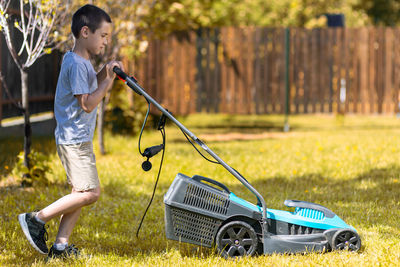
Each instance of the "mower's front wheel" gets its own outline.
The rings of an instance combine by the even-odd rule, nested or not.
[[[218,253],[222,256],[226,258],[239,257],[248,256],[252,256],[256,252],[258,244],[258,239],[255,231],[252,226],[242,221],[232,221],[222,226],[218,232],[216,236],[216,246]]]

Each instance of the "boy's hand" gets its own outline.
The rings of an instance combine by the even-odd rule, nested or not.
[[[124,69],[123,65],[121,61],[117,61],[113,60],[114,61],[110,61],[106,66],[107,78],[114,80],[116,75],[113,70],[113,69],[115,66],[119,67],[123,72],[124,70]]]

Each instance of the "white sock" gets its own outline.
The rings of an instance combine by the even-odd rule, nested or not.
[[[56,250],[63,250],[68,246],[68,242],[64,243],[54,243],[53,245]]]
[[[38,218],[37,213],[35,216],[36,221],[41,222],[39,223],[45,224],[45,222]]]

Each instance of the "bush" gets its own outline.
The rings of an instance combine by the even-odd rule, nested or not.
[[[13,175],[17,177],[22,186],[31,186],[35,183],[48,184],[49,182],[46,175],[47,173],[51,172],[51,168],[49,166],[49,161],[50,163],[49,157],[42,153],[32,150],[29,156],[30,166],[29,170],[24,164],[24,153],[22,150],[17,157],[18,160],[12,172]]]
[[[127,134],[134,135],[139,133],[142,124],[147,110],[147,103],[145,99],[141,96],[136,95],[131,93],[129,88],[123,83],[120,80],[114,83],[111,95],[110,100],[107,106],[105,116],[105,127],[110,130],[114,134]],[[152,120],[152,116],[149,116],[148,122],[150,126]]]

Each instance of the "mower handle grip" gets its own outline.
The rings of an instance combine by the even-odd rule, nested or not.
[[[129,76],[124,72],[119,68],[120,67],[114,66],[113,70],[121,79],[126,80],[126,78]]]
[[[129,80],[130,83],[135,82],[133,83],[137,83],[137,79],[134,77],[130,77],[123,71],[118,67],[114,65],[113,70],[116,74],[119,79],[126,83],[129,82],[126,80]],[[135,92],[140,95],[142,95],[142,93],[135,87],[131,87],[133,86],[128,84],[133,90]]]
[[[204,181],[208,182],[221,188],[229,194],[231,193],[229,189],[223,184],[219,182],[209,178],[200,176],[198,175],[196,175],[192,177],[192,179],[199,182]]]

